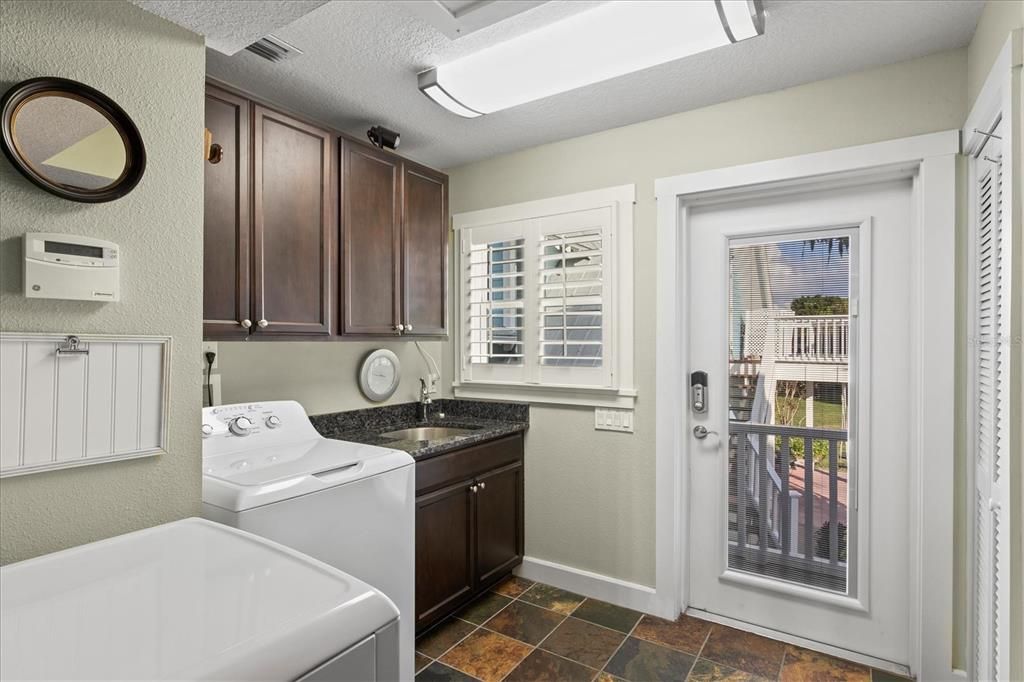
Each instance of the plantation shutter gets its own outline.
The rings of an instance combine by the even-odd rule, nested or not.
[[[529,220],[464,230],[462,239],[464,342],[463,364],[467,377],[476,380],[516,383],[525,380],[527,361],[526,329],[527,238],[532,226]]]
[[[977,228],[974,236],[975,267],[974,334],[974,412],[975,506],[974,514],[975,554],[975,583],[974,662],[976,678],[980,680],[1002,680],[1009,676],[1009,609],[1010,597],[1009,480],[1008,464],[1010,440],[1009,428],[1010,364],[1010,253],[1009,207],[1006,199],[1002,164],[998,151],[986,150],[986,154],[976,159]]]
[[[463,376],[469,381],[576,388],[609,388],[614,370],[611,353],[613,253],[611,228],[614,208],[607,206],[505,223],[462,229]]]
[[[537,294],[539,345],[537,374],[541,383],[559,385],[609,386],[612,375],[610,346],[611,312],[610,308],[612,273],[611,242],[612,207],[604,207],[544,217],[539,221],[536,254],[538,262]]]

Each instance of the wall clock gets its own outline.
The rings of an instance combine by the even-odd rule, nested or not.
[[[392,351],[385,349],[378,349],[367,355],[362,364],[359,375],[359,383],[362,392],[367,399],[374,402],[381,402],[392,396],[400,383],[400,363],[398,358]]]

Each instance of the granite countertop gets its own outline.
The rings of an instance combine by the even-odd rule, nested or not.
[[[328,438],[380,446],[407,451],[416,461],[527,430],[529,425],[529,406],[525,404],[443,399],[438,399],[429,406],[429,420],[424,423],[417,419],[417,403],[413,402],[342,412],[310,416],[311,421],[319,433]],[[472,433],[435,440],[399,440],[382,437],[382,433],[417,427],[447,427],[471,429]]]

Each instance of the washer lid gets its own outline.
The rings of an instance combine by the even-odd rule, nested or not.
[[[414,464],[409,453],[373,446],[317,437],[300,443],[253,449],[247,451],[203,456],[203,501],[231,511],[240,511],[362,479]]]
[[[4,679],[259,680],[296,678],[396,619],[399,612],[388,598],[365,583],[327,565],[265,539],[201,519],[186,519],[6,566],[0,570],[0,676]]]

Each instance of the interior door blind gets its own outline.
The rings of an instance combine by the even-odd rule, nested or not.
[[[974,367],[975,381],[974,409],[975,505],[975,618],[974,629],[975,673],[978,680],[1004,680],[1009,673],[1009,544],[1008,530],[1009,480],[1007,462],[1010,441],[1009,426],[1009,338],[1010,327],[1009,265],[1010,249],[1001,161],[982,157],[977,160],[977,229],[975,235]]]

